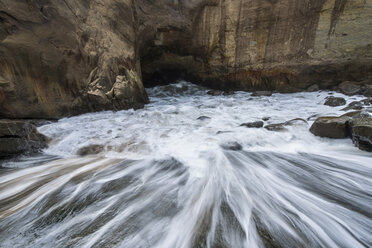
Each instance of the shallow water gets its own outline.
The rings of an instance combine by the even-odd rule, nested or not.
[[[243,123],[270,117],[266,124],[283,122],[296,118],[306,119],[314,115],[340,115],[342,107],[334,108],[322,105],[329,92],[285,94],[275,94],[271,97],[250,97],[250,93],[240,92],[227,96],[209,96],[206,89],[185,82],[148,89],[151,103],[141,110],[97,113],[68,118],[40,127],[39,131],[54,139],[42,156],[4,163],[0,173],[0,247],[157,247],[161,248],[192,247],[372,247],[372,154],[356,149],[349,139],[337,140],[315,137],[308,130],[313,119],[306,124],[301,121],[281,132],[239,127]],[[76,156],[77,149],[94,144],[103,145],[105,149],[100,154],[83,157]],[[350,102],[362,97],[344,97]]]

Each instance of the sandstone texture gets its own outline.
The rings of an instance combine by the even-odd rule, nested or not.
[[[183,78],[222,90],[275,91],[286,93],[304,90],[315,84],[321,89],[329,88],[346,81],[368,84],[372,83],[372,0],[155,0],[63,0],[59,1],[45,0],[0,0],[0,116],[12,118],[58,118],[93,111],[141,108],[149,100],[143,87]]]
[[[27,152],[33,153],[37,152],[41,149],[46,147],[49,139],[45,135],[41,134],[36,130],[36,126],[32,124],[28,121],[14,120],[0,120],[0,159],[15,156]]]

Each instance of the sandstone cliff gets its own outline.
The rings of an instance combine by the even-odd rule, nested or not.
[[[65,0],[61,1],[43,0],[0,0],[0,115],[8,117],[25,117],[58,118],[63,116],[108,109],[138,108],[148,101],[142,83],[184,77],[213,87],[249,90],[266,89],[290,92],[305,88],[315,83],[323,89],[347,80],[370,82],[372,77],[372,0],[155,0]]]

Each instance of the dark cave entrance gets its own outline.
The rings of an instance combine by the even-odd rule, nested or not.
[[[151,88],[157,86],[169,85],[170,84],[175,83],[182,80],[189,81],[193,81],[187,69],[176,68],[167,67],[169,68],[156,68],[152,71],[150,73],[142,72],[142,74],[143,84],[145,88]]]

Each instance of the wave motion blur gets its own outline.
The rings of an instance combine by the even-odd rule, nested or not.
[[[205,89],[185,82],[148,89],[151,101],[144,109],[136,111],[104,112],[63,119],[58,122],[42,126],[39,130],[54,140],[43,156],[6,163],[0,172],[0,247],[107,247],[144,248],[148,247],[171,248],[204,247],[372,247],[372,155],[354,148],[350,140],[332,140],[315,137],[308,131],[309,126],[303,123],[289,127],[287,132],[271,132],[265,129],[251,129],[240,127],[241,123],[271,117],[267,123],[277,123],[300,117],[305,119],[315,114],[340,114],[339,108],[321,105],[328,92],[285,94],[275,94],[271,97],[251,98],[249,93],[240,92],[227,96],[208,96]],[[75,155],[79,148],[93,144],[104,145],[104,152],[82,158]],[[227,144],[240,144],[243,150],[225,149]],[[348,97],[349,102],[359,97]]]

